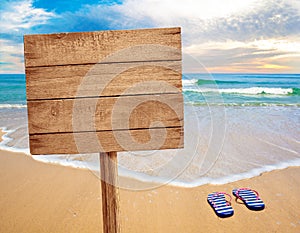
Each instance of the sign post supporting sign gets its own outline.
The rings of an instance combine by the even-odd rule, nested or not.
[[[181,75],[181,37],[180,28],[165,28],[159,29],[108,31],[51,34],[41,35],[24,35],[24,46],[30,151],[33,155],[56,154],[79,154],[100,152],[100,161],[103,213],[103,224],[104,232],[119,232],[118,219],[117,160],[117,152],[126,151],[172,149],[183,147],[183,105]]]

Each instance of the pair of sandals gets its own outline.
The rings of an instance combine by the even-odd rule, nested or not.
[[[217,216],[223,218],[229,217],[233,215],[234,211],[231,205],[231,195],[228,194],[224,192],[215,192],[208,195],[207,200],[208,202],[214,210]],[[235,189],[231,192],[236,198],[236,202],[239,198],[245,204],[248,209],[256,211],[262,210],[265,208],[265,204],[259,196],[258,192],[249,188],[238,188],[240,189]],[[227,195],[230,198],[229,201],[225,199]]]

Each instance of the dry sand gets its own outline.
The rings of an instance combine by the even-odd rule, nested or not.
[[[120,190],[121,232],[131,233],[136,232],[181,232],[228,232],[232,233],[237,232],[300,232],[300,167],[294,167],[264,174],[258,177],[224,185],[206,185],[194,188],[181,188],[169,186],[164,186],[156,189],[145,191],[132,191]],[[40,163],[30,157],[22,154],[0,151],[0,233],[26,233],[47,232],[51,233],[102,232],[101,195],[99,180],[91,171]],[[266,205],[265,210],[258,212],[250,211],[244,205],[231,201],[235,212],[234,216],[226,219],[218,218],[206,201],[207,194],[214,191],[224,191],[230,193],[232,189],[237,187],[250,187],[256,189],[260,194]]]

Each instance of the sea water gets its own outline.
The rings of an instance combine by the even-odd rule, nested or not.
[[[157,183],[168,183],[179,186],[192,187],[208,183],[219,184],[230,182],[259,175],[263,172],[294,166],[300,166],[300,74],[183,74],[183,91],[185,103],[184,140],[184,149],[156,151],[132,152],[123,152],[118,154],[120,176],[131,177],[143,181],[153,181]],[[0,75],[0,126],[6,133],[0,145],[0,149],[23,152],[29,155],[25,82],[25,75]],[[33,158],[44,162],[89,169],[98,175],[99,167],[98,154],[88,154],[86,155],[57,155],[33,156]]]

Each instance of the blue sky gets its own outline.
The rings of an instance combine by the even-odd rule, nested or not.
[[[85,1],[81,0],[66,1],[62,0],[0,0],[0,73],[24,73],[23,42],[23,34],[67,32],[124,29],[131,29],[157,27],[169,27],[178,26],[182,27],[183,53],[191,56],[206,67],[209,72],[241,72],[264,73],[300,73],[300,0],[175,0],[89,0]],[[185,72],[191,72],[204,71],[201,67],[184,61]]]

